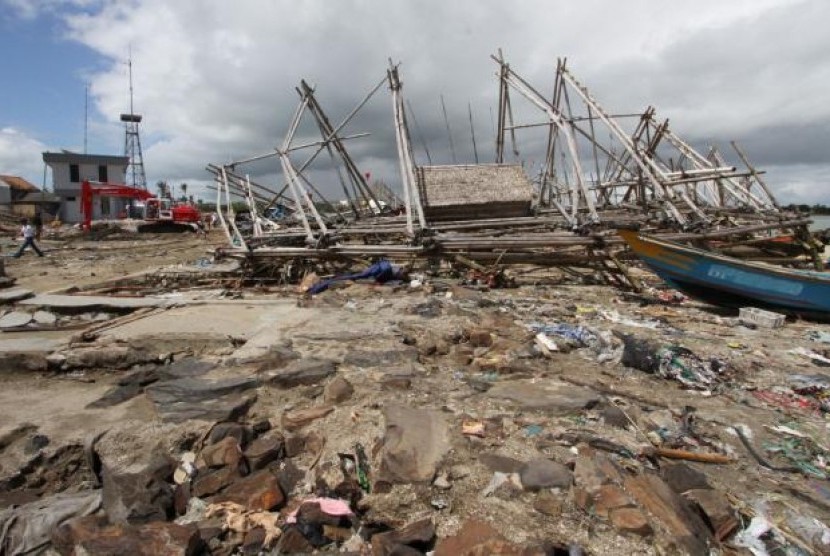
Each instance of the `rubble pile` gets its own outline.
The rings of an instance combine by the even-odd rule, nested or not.
[[[500,290],[426,277],[410,282],[341,281],[318,295],[241,290],[242,299],[196,299],[141,309],[78,332],[37,352],[47,364],[31,370],[8,362],[3,370],[4,403],[25,400],[6,413],[0,436],[0,553],[119,554],[474,554],[822,554],[830,552],[830,445],[827,420],[830,375],[823,367],[829,346],[827,325],[791,320],[774,333],[741,325],[738,319],[666,292],[627,298],[603,287],[534,285]],[[11,305],[12,311],[34,314],[42,308]]]

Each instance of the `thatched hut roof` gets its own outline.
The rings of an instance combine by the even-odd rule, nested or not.
[[[532,185],[520,165],[481,164],[473,165],[422,166],[417,168],[418,185],[422,204],[428,217],[435,218],[473,218],[526,215],[529,211],[533,193]]]

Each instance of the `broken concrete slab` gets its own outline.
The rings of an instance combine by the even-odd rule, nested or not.
[[[29,313],[21,311],[12,311],[0,317],[0,329],[8,329],[21,327],[29,324],[32,320],[32,315]]]
[[[432,481],[439,465],[449,448],[449,435],[447,423],[443,415],[437,411],[425,409],[417,409],[400,405],[389,405],[383,411],[386,424],[380,473],[383,479],[395,483],[423,482]]]
[[[75,312],[79,311],[104,310],[108,309],[117,310],[130,310],[148,307],[161,307],[171,305],[169,300],[147,297],[130,297],[48,294],[38,294],[33,297],[20,301],[19,305],[35,307],[45,307],[58,312],[67,311]]]
[[[0,305],[3,304],[12,303],[32,297],[35,293],[30,290],[20,287],[14,287],[10,288],[6,288],[0,289]]]
[[[302,385],[312,385],[321,382],[336,372],[336,363],[332,360],[310,357],[293,361],[283,368],[264,371],[261,376],[263,382],[284,388],[291,388]]]
[[[246,412],[256,399],[256,394],[248,391],[257,387],[259,383],[255,377],[242,377],[220,380],[211,380],[199,378],[186,378],[156,383],[146,388],[147,395],[155,405],[157,411],[165,421],[179,422],[191,419],[196,419],[214,421],[235,420]]]
[[[538,410],[560,415],[570,414],[595,406],[600,400],[600,396],[592,390],[552,379],[534,381],[522,380],[498,382],[484,394],[488,397],[511,402],[517,405],[524,410]]]
[[[57,321],[57,316],[53,313],[48,311],[38,310],[33,313],[32,317],[34,322],[41,325],[54,325]]]

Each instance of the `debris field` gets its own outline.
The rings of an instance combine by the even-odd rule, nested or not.
[[[17,280],[0,313],[0,553],[7,554],[523,554],[830,554],[830,439],[827,416],[830,403],[830,326],[792,318],[770,330],[666,289],[653,275],[631,267],[644,286],[641,293],[582,283],[567,273],[548,272],[543,280],[519,279],[515,287],[495,288],[464,275],[422,274],[380,285],[371,279],[342,280],[311,296],[312,276],[300,286],[250,278],[233,262],[215,260],[207,253],[225,239],[215,230],[207,237],[103,237],[97,241],[53,237],[43,242],[48,258],[27,257],[6,263],[5,273]]]

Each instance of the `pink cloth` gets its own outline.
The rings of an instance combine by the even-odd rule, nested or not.
[[[339,499],[320,497],[305,499],[300,505],[301,506],[308,503],[318,503],[322,512],[328,515],[340,517],[354,515],[350,509],[348,503]],[[299,509],[299,507],[289,514],[286,519],[286,523],[296,523],[296,515]]]

